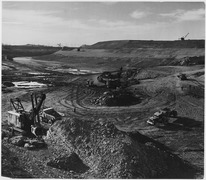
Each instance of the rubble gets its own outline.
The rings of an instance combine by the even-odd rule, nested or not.
[[[14,145],[23,147],[25,143],[25,141],[24,143],[25,137],[23,136],[15,136],[9,139],[10,143]]]
[[[140,103],[140,98],[135,96],[130,92],[124,91],[126,90],[116,89],[118,90],[107,91],[103,93],[103,94],[96,98],[92,100],[92,103],[96,104],[94,105],[107,106],[125,106],[132,105]]]
[[[1,170],[1,176],[13,178],[22,178],[20,179],[27,178],[32,178],[32,176],[26,171],[21,167],[21,164],[19,158],[12,152],[11,152],[9,148],[8,148],[4,145],[2,145],[1,154],[1,164],[3,168]]]
[[[30,150],[39,148],[43,148],[47,146],[46,145],[43,139],[31,139],[27,137],[23,136],[13,136],[15,137],[8,138],[8,141],[12,144],[17,146],[24,147]]]
[[[75,152],[83,163],[90,168],[90,172],[93,172],[93,177],[96,178],[155,178],[164,176],[164,174],[168,174],[172,177],[180,177],[179,174],[184,171],[182,168],[184,164],[179,158],[173,155],[166,150],[157,146],[153,142],[152,146],[147,142],[138,141],[143,137],[138,138],[134,138],[134,136],[130,136],[130,133],[123,132],[117,129],[112,123],[106,122],[94,122],[84,121],[74,118],[56,122],[49,130],[45,141],[49,144],[56,145],[57,149],[59,144],[62,144],[61,151],[65,156]],[[63,166],[62,169],[67,168]]]
[[[201,56],[187,57],[189,56],[185,57],[181,59],[180,59],[178,63],[180,64],[178,65],[184,66],[188,66],[195,65],[204,64],[205,62],[204,63],[205,59],[205,57],[203,56]]]

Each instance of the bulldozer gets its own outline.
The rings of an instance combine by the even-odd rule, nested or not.
[[[172,111],[170,108],[165,108],[163,109],[162,109],[154,113],[153,116],[152,116],[147,120],[147,124],[154,126],[157,124],[162,124],[167,125],[169,122],[169,118],[172,117],[176,118],[177,116],[177,111],[173,109]]]
[[[43,103],[46,98],[46,95],[44,94],[40,94],[39,96],[36,94],[32,93],[31,96],[32,108],[30,111],[26,111],[22,104],[20,98],[10,99],[11,106],[13,106],[13,110],[12,111],[8,111],[8,125],[11,126],[10,130],[12,131],[12,135],[15,132],[17,132],[23,135],[29,136],[33,135],[31,136],[39,137],[45,134],[45,129],[41,126],[40,121],[40,117],[39,115],[40,109]]]

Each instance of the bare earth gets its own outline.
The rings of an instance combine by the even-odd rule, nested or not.
[[[137,95],[141,95],[141,103],[129,106],[121,106],[109,107],[95,105],[90,101],[105,91],[99,88],[91,87],[86,87],[86,79],[91,79],[97,76],[91,74],[78,76],[63,71],[78,64],[78,68],[83,68],[89,70],[102,72],[108,65],[103,66],[91,64],[83,64],[79,61],[75,63],[71,62],[72,57],[77,55],[74,51],[71,55],[69,51],[61,53],[66,56],[72,55],[67,59],[52,59],[36,60],[32,59],[15,62],[7,61],[3,61],[3,82],[9,80],[20,81],[28,79],[27,73],[32,72],[47,72],[51,74],[45,76],[50,83],[54,83],[55,87],[41,88],[31,90],[27,89],[20,89],[13,87],[8,88],[2,94],[2,127],[6,129],[7,117],[7,112],[10,108],[9,98],[19,97],[23,102],[24,106],[28,108],[31,104],[29,97],[30,91],[41,91],[46,93],[46,99],[43,107],[52,107],[56,110],[65,114],[64,119],[71,117],[83,118],[87,120],[98,121],[103,119],[114,123],[118,129],[127,132],[138,132],[166,146],[171,152],[195,167],[200,171],[195,177],[199,178],[203,177],[204,159],[204,65],[182,66],[175,66],[169,65],[148,67],[140,68],[135,78],[140,80],[140,84],[131,86],[128,88]],[[71,173],[66,171],[49,167],[45,164],[54,154],[58,154],[59,149],[52,147],[35,151],[29,151],[23,148],[11,145],[6,140],[2,140],[3,148],[9,151],[18,158],[19,163],[22,168],[17,172],[7,172],[9,177],[19,177],[18,172],[25,174],[25,177],[42,178],[76,178]],[[159,126],[161,127],[148,126],[146,121],[155,111],[165,107],[176,108],[179,117],[170,119],[168,126]],[[188,76],[188,81],[181,81],[177,76],[180,72],[184,73]],[[42,77],[32,76],[28,78],[38,81]],[[103,51],[99,52],[94,52],[103,56],[105,55]],[[185,50],[188,56],[190,51]],[[107,55],[108,58],[116,55]],[[119,63],[114,69],[119,67]],[[60,72],[55,70],[60,68]],[[182,56],[181,52],[178,57]],[[77,57],[81,58],[82,54]],[[174,53],[178,53],[176,49]]]

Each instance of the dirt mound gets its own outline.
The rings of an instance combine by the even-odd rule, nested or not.
[[[96,43],[90,46],[89,48],[96,49],[110,49],[127,48],[203,48],[205,47],[205,43],[204,40],[195,40],[177,41],[154,41],[136,40],[122,40],[118,41],[105,41]]]
[[[179,158],[169,153],[166,149],[156,146],[154,142],[152,143],[148,141],[142,141],[142,135],[138,134],[132,136],[125,132],[119,131],[112,123],[100,122],[93,122],[83,121],[73,118],[75,119],[69,119],[57,122],[49,129],[46,139],[47,144],[56,145],[56,149],[61,143],[61,151],[64,156],[68,155],[72,153],[76,153],[84,164],[91,169],[87,172],[87,177],[100,178],[151,178],[164,177],[165,174],[172,178],[181,178],[185,172],[185,166]]]
[[[128,91],[129,92],[123,91],[112,91],[114,92],[107,91],[98,97],[93,99],[92,102],[93,104],[102,106],[128,106],[137,104],[141,102],[141,101],[140,97],[135,96],[135,95]]]

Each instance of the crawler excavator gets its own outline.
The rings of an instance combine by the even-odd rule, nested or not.
[[[20,99],[19,98],[11,99],[10,100],[12,107],[13,105],[14,110],[10,111],[8,111],[8,123],[11,127],[12,132],[16,131],[24,135],[29,135],[27,136],[34,135],[37,137],[38,137],[42,136],[45,132],[44,133],[44,128],[41,127],[39,113],[41,107],[43,103],[46,98],[46,95],[44,94],[40,94],[40,96],[37,95],[32,93],[31,96],[32,108],[30,111],[26,111],[23,106]]]

